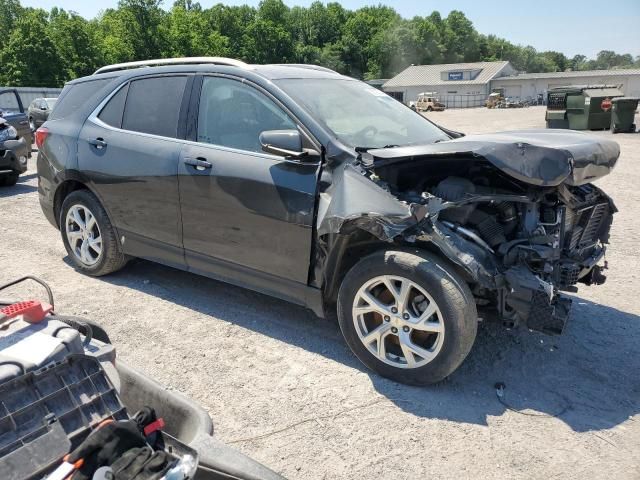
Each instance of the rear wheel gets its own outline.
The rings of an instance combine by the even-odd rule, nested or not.
[[[477,330],[477,313],[471,292],[465,282],[450,268],[433,255],[424,252],[382,251],[365,257],[348,272],[340,288],[338,299],[338,318],[343,335],[355,355],[367,366],[381,375],[403,383],[423,385],[439,382],[452,373],[467,356],[474,342]]]
[[[5,187],[14,186],[17,182],[19,177],[19,173],[17,172],[9,172],[7,173],[0,173],[0,187]]]
[[[65,249],[76,267],[82,272],[92,276],[102,276],[119,270],[126,264],[127,260],[121,249],[114,229],[104,209],[96,197],[90,192],[86,190],[77,190],[68,195],[63,202],[59,224]]]

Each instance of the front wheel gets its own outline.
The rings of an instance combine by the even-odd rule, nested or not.
[[[402,383],[424,385],[436,383],[446,378],[461,364],[471,350],[477,331],[477,314],[473,297],[467,285],[454,270],[434,256],[426,252],[380,251],[363,258],[346,275],[338,294],[338,320],[346,341],[354,353],[365,365],[383,376]]]
[[[121,249],[115,231],[103,207],[95,196],[87,190],[79,190],[73,192],[66,197],[62,205],[60,220],[59,224],[63,242],[67,252],[77,269],[88,275],[95,276],[107,275],[120,269],[126,264],[127,260]]]

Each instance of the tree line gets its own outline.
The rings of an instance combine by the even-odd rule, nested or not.
[[[570,58],[557,51],[537,51],[534,47],[517,45],[496,36],[480,34],[463,12],[452,10],[445,18],[435,11],[429,15],[404,19],[390,6],[368,6],[353,11],[345,9],[338,2],[324,3],[317,1],[307,7],[289,7],[280,0],[262,0],[257,7],[216,5],[206,9],[191,0],[176,0],[168,11],[162,8],[163,0],[119,0],[118,7],[104,10],[96,18],[88,20],[74,12],[56,8],[49,10],[22,7],[19,0],[0,0],[0,31],[3,37],[0,48],[0,85],[31,86],[59,86],[72,79],[90,74],[102,65],[143,59],[188,56],[227,56],[253,63],[309,63],[322,65],[354,77],[366,79],[391,77],[410,65],[507,60],[518,70],[532,72],[640,67],[640,57],[603,50],[592,60],[581,54]]]

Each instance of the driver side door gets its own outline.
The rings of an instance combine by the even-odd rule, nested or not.
[[[257,86],[227,77],[205,76],[195,89],[190,114],[194,123],[192,137],[182,150],[178,170],[185,258],[190,270],[263,291],[283,291],[307,283],[311,255],[317,182],[320,166],[320,157],[294,161],[263,152],[258,138],[262,131],[299,128],[297,123],[274,98]]]

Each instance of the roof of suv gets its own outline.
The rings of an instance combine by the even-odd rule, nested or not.
[[[99,73],[86,77],[79,78],[69,82],[70,84],[96,78],[122,77],[126,78],[159,73],[181,73],[200,72],[204,73],[211,72],[240,74],[245,77],[261,77],[269,80],[301,78],[306,79],[324,79],[349,78],[327,68],[313,65],[289,64],[251,65],[241,66],[204,63],[200,64],[181,64],[158,66],[143,66],[132,68],[127,68]]]

